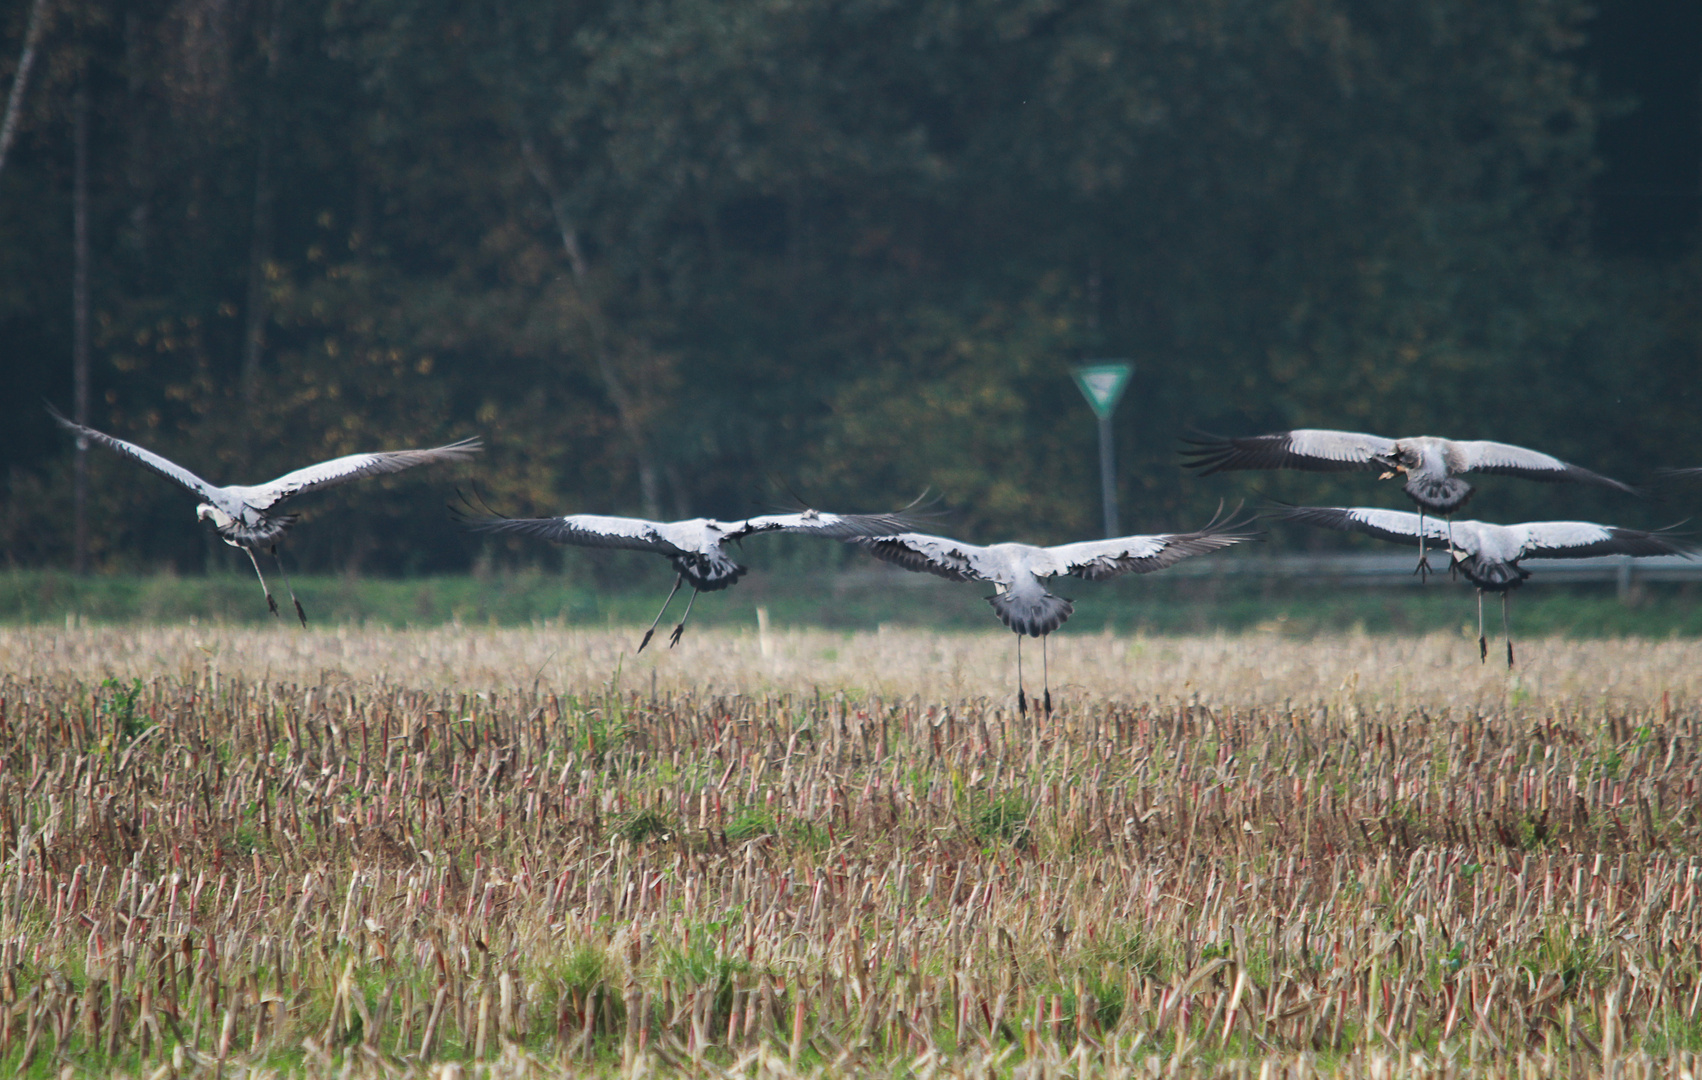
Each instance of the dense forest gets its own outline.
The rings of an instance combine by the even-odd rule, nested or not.
[[[1701,465],[1702,300],[1693,191],[1638,244],[1604,239],[1601,182],[1612,126],[1648,104],[1602,83],[1591,64],[1592,11],[1574,0],[823,0],[9,0],[0,10],[0,90],[18,103],[0,151],[0,556],[13,565],[70,565],[73,453],[41,405],[73,409],[73,356],[87,350],[90,424],[154,448],[218,481],[257,481],[334,453],[485,437],[478,469],[406,475],[325,497],[290,547],[306,568],[403,574],[466,567],[476,547],[443,520],[454,486],[475,481],[493,505],[515,513],[743,514],[796,500],[835,509],[890,509],[931,488],[966,538],[1055,541],[1096,535],[1100,516],[1095,427],[1068,373],[1085,358],[1128,357],[1137,371],[1115,421],[1124,526],[1143,530],[1201,523],[1223,497],[1333,497],[1404,506],[1395,486],[1284,475],[1198,479],[1177,468],[1176,441],[1191,428],[1238,435],[1298,425],[1519,441],[1635,482],[1660,465]],[[236,566],[169,484],[99,450],[88,454],[91,564],[104,570]],[[1657,526],[1692,512],[1696,490],[1660,504],[1491,480],[1475,510],[1488,518],[1591,516]]]

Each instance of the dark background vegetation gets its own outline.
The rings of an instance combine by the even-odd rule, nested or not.
[[[1175,466],[1176,439],[1191,427],[1234,434],[1301,425],[1521,441],[1634,482],[1661,465],[1702,465],[1697,383],[1702,332],[1702,4],[1642,0],[1590,6],[1558,0],[1359,2],[1351,0],[489,0],[53,0],[17,141],[0,180],[0,560],[28,568],[69,564],[72,454],[40,403],[71,409],[73,120],[79,87],[88,99],[92,424],[157,449],[218,481],[258,480],[331,454],[484,435],[490,448],[473,473],[495,506],[518,513],[746,514],[797,497],[831,509],[889,509],[930,486],[954,513],[943,526],[972,539],[1069,540],[1099,531],[1094,428],[1067,371],[1086,357],[1132,357],[1138,372],[1115,421],[1126,529],[1197,525],[1225,495],[1405,504],[1394,485],[1306,476],[1191,477]],[[441,513],[462,472],[404,476],[316,498],[289,548],[304,570],[406,576],[558,559],[536,545],[477,550]],[[114,455],[90,453],[93,564],[102,571],[247,569],[192,518],[190,498]],[[1659,526],[1694,512],[1702,486],[1672,488],[1661,504],[1490,479],[1472,510],[1489,519],[1577,516]],[[10,86],[30,4],[0,6],[0,89]]]

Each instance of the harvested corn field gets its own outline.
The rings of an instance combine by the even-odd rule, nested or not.
[[[185,628],[0,632],[0,1067],[29,1074],[524,1075],[1199,1075],[1688,1074],[1702,1045],[1702,827],[1697,805],[1702,648],[1690,642],[1530,642],[1516,677],[1483,665],[1461,638],[1283,640],[1272,635],[1194,639],[1059,638],[1052,643],[1057,714],[1013,714],[1008,636],[709,634],[634,661],[627,635],[556,631],[291,632]]]

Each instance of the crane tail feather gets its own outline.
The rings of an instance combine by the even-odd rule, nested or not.
[[[1034,593],[1026,592],[1015,593],[1007,592],[986,598],[1001,621],[1016,633],[1037,637],[1048,634],[1062,625],[1074,611],[1071,601],[1047,592]]]

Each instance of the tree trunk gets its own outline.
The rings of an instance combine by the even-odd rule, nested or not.
[[[272,171],[274,108],[274,87],[281,42],[281,0],[275,0],[268,7],[268,25],[266,37],[267,60],[256,111],[257,141],[255,181],[240,384],[247,421],[245,432],[251,441],[256,427],[260,365],[264,349],[267,318],[267,267],[273,257],[274,193]]]
[[[125,68],[127,79],[126,105],[129,113],[121,127],[127,132],[125,180],[130,207],[128,241],[144,274],[150,269],[151,233],[150,127],[144,118],[143,94],[146,86],[143,67],[141,16],[130,10],[125,16]]]
[[[89,294],[88,178],[89,110],[88,93],[85,84],[78,87],[74,101],[73,254],[73,280],[72,285],[74,417],[78,424],[87,426],[89,419]],[[87,490],[87,440],[79,436],[76,442],[74,465],[73,559],[75,572],[80,576],[88,572]]]
[[[631,443],[637,469],[644,515],[652,519],[661,519],[662,507],[660,476],[637,415],[636,405],[616,370],[607,342],[607,335],[600,316],[593,311],[591,315],[593,346],[599,374],[611,401],[614,405],[623,431]],[[590,311],[592,304],[588,290],[588,266],[566,211],[564,201],[547,167],[528,138],[522,138],[521,148],[529,170],[545,194],[562,241],[576,288]]]
[[[29,75],[33,64],[43,25],[48,0],[34,0],[27,25],[22,49],[3,119],[0,123],[0,171],[2,171],[10,148],[15,138]]]
[[[241,370],[241,387],[244,404],[248,411],[251,428],[255,418],[253,413],[258,394],[259,370],[264,348],[267,317],[266,286],[266,268],[272,257],[274,199],[270,175],[271,139],[269,132],[263,132],[257,154],[255,190],[246,299],[245,326]]]

